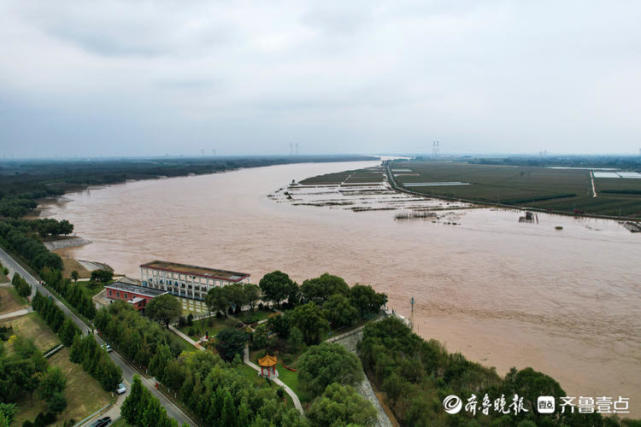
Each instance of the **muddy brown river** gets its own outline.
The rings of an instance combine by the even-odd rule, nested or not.
[[[414,328],[422,337],[440,339],[450,351],[457,351],[504,374],[511,367],[531,366],[556,378],[570,396],[630,396],[632,416],[641,417],[641,233],[632,234],[614,221],[565,217],[539,214],[539,224],[518,223],[519,211],[476,209],[461,211],[457,226],[421,221],[394,221],[393,211],[357,212],[326,207],[295,206],[270,200],[265,196],[294,179],[378,164],[374,162],[302,164],[247,169],[218,174],[125,183],[66,195],[66,202],[47,206],[42,215],[69,219],[75,226],[76,234],[93,242],[88,245],[68,250],[74,258],[104,262],[134,278],[139,276],[138,266],[154,258],[248,272],[256,283],[264,273],[280,268],[299,281],[327,272],[342,276],[350,283],[367,283],[389,295],[389,307],[409,316],[411,296],[415,298]]]

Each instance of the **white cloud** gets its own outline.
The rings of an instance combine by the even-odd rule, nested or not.
[[[637,2],[553,2],[465,1],[325,2],[280,1],[268,2],[152,1],[44,2],[7,0],[0,4],[0,150],[11,155],[88,155],[194,153],[214,145],[220,153],[286,153],[289,141],[298,140],[307,152],[334,152],[419,151],[429,149],[430,140],[441,139],[443,152],[534,152],[544,149],[554,152],[638,152],[641,100],[641,5]]]

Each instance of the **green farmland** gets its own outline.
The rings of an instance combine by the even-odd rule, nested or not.
[[[300,181],[300,184],[305,185],[357,185],[361,185],[369,183],[377,183],[382,181],[384,177],[384,169],[380,166],[356,170],[351,170],[316,176]]]
[[[587,169],[559,169],[542,167],[471,164],[459,162],[415,161],[392,161],[389,169],[410,169],[401,173],[394,172],[396,184],[401,188],[431,196],[461,199],[483,203],[510,205],[570,213],[578,211],[591,215],[618,216],[641,218],[641,179],[595,179],[597,197],[593,197],[590,173]],[[453,185],[433,186],[430,183],[457,182],[468,185]]]

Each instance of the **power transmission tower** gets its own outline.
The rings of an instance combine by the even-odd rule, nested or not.
[[[433,141],[432,152],[432,156],[433,158],[437,158],[439,156],[440,152],[440,144],[438,140],[434,140],[436,141]]]

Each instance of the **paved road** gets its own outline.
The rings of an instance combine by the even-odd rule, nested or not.
[[[16,272],[22,276],[32,287],[32,296],[35,295],[36,290],[46,296],[50,296],[63,311],[66,316],[70,317],[82,332],[84,334],[90,333],[91,329],[78,317],[44,287],[29,273],[7,253],[0,247],[0,262],[10,270],[10,276]],[[166,410],[168,415],[178,421],[179,425],[186,423],[193,427],[199,425],[190,418],[177,406],[164,395],[155,388],[155,382],[151,379],[146,378],[140,374],[143,383],[161,403]],[[121,356],[114,351],[109,354],[114,362],[122,369],[123,377],[126,382],[130,384],[133,382],[133,375],[140,373],[133,367]],[[95,336],[96,340],[101,344],[105,342],[99,336]]]

